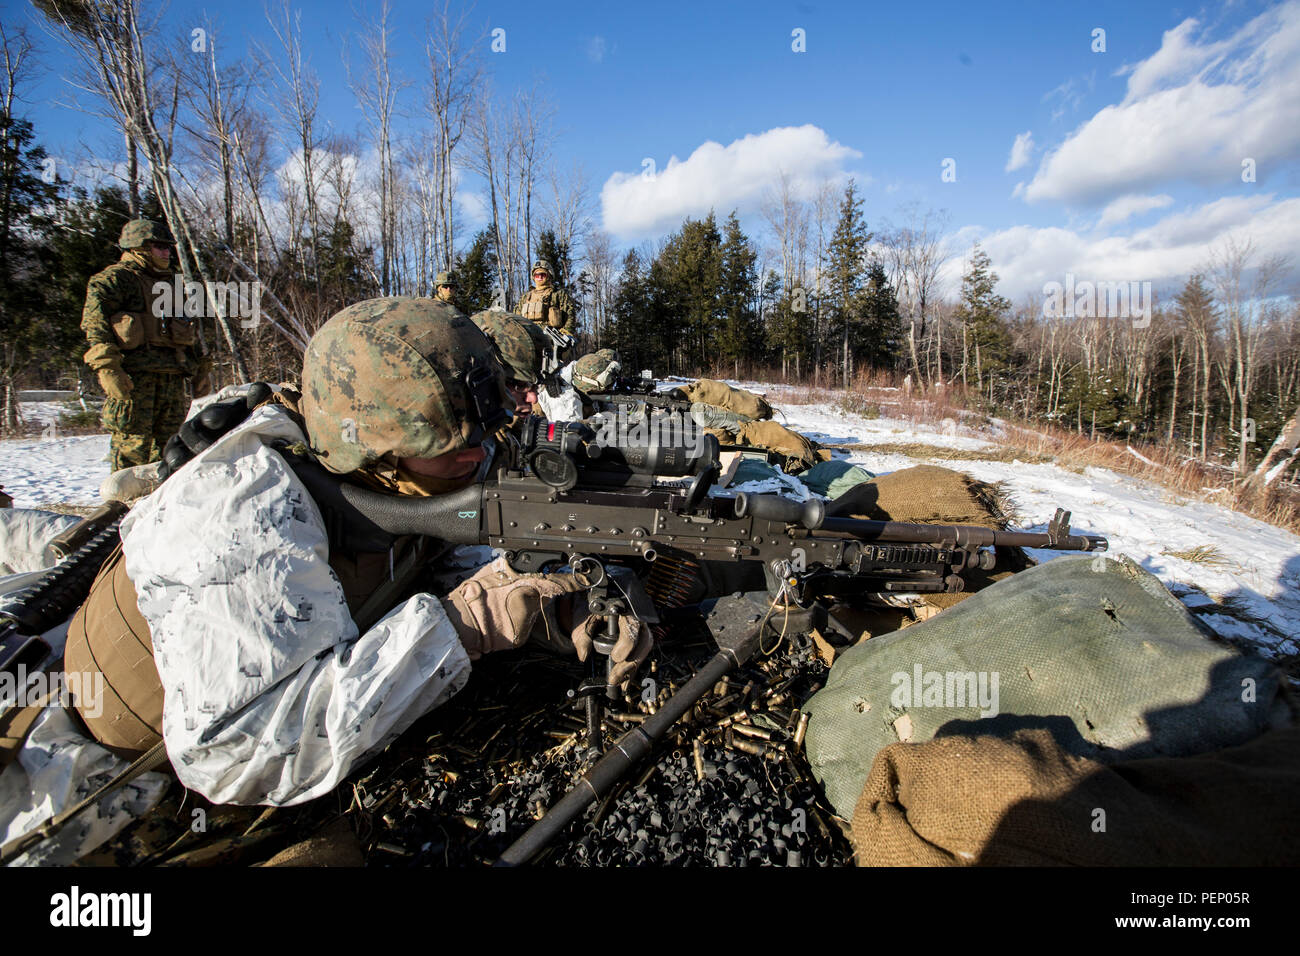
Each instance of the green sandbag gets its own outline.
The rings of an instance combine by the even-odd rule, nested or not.
[[[800,480],[812,491],[827,498],[836,499],[852,488],[875,477],[872,473],[858,466],[842,460],[836,459],[828,461],[820,462],[800,475]]]
[[[695,402],[690,405],[690,413],[694,422],[702,428],[724,429],[733,432],[742,424],[751,420],[749,417],[733,411],[700,402]]]
[[[1008,735],[1022,727],[1046,727],[1069,753],[1109,763],[1144,757],[1192,755],[1244,743],[1265,730],[1291,722],[1290,708],[1275,667],[1208,640],[1186,609],[1156,579],[1126,557],[1062,556],[995,584],[925,622],[856,645],[836,660],[825,687],[804,705],[810,717],[805,744],[811,767],[838,813],[849,819],[879,750],[900,740],[918,742],[953,733]]]

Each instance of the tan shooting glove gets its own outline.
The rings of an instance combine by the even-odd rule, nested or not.
[[[109,366],[98,369],[97,376],[101,387],[107,396],[118,401],[129,401],[133,388],[133,384],[130,378],[119,366]]]
[[[501,557],[480,569],[454,589],[442,602],[447,614],[471,660],[475,660],[484,654],[521,647],[536,628],[543,633],[538,635],[549,643],[560,636],[560,626],[556,620],[554,604],[557,598],[583,589],[584,585],[571,573],[519,575]]]

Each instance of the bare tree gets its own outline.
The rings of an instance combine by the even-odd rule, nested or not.
[[[592,319],[594,348],[599,349],[601,345],[601,336],[609,321],[609,312],[615,296],[619,261],[610,236],[602,230],[593,230],[587,236],[584,244],[585,256],[591,281],[591,293],[588,305]]]
[[[478,45],[467,38],[469,10],[453,19],[450,0],[445,0],[442,9],[429,24],[426,40],[426,53],[429,69],[427,92],[428,113],[433,122],[430,180],[433,215],[431,237],[437,265],[444,269],[450,269],[455,255],[456,225],[455,221],[456,151],[466,131],[471,109],[482,81],[482,66],[476,51]]]
[[[110,4],[86,0],[37,0],[37,5],[81,65],[91,90],[107,102],[112,119],[147,158],[153,187],[178,243],[178,256],[185,279],[200,282],[207,291],[208,304],[228,344],[237,376],[247,380],[247,373],[224,304],[211,293],[209,276],[191,225],[176,191],[173,173],[173,136],[180,93],[174,83],[169,95],[155,89],[156,78],[165,74],[160,65],[146,55],[146,49],[156,48],[149,29],[141,25],[138,0],[123,0]]]
[[[301,12],[292,10],[289,0],[283,0],[278,19],[267,10],[267,20],[281,48],[274,53],[261,48],[262,62],[269,65],[277,78],[280,95],[276,106],[286,127],[285,140],[291,154],[296,152],[301,174],[302,208],[296,210],[290,201],[290,210],[299,214],[291,220],[293,251],[300,261],[303,277],[312,281],[319,296],[321,289],[318,248],[321,233],[317,194],[320,182],[317,155],[322,137],[317,124],[319,105],[319,81],[304,59],[301,32]],[[292,183],[282,183],[288,193],[294,191]]]
[[[396,179],[392,130],[399,92],[406,84],[394,76],[390,18],[391,10],[388,0],[384,0],[376,17],[359,36],[363,60],[360,77],[354,76],[349,68],[349,79],[370,132],[378,163],[379,191],[378,221],[380,254],[379,288],[385,296],[400,291],[400,280],[395,267],[396,256],[397,212],[395,199]]]
[[[901,225],[887,224],[884,237],[885,257],[892,284],[897,291],[900,308],[908,323],[908,345],[910,369],[923,387],[927,381],[919,359],[918,342],[925,340],[930,312],[940,296],[939,281],[940,270],[947,257],[946,243],[943,236],[948,220],[947,213],[928,209],[922,213],[918,203],[910,203],[900,210]],[[943,376],[941,367],[937,376]]]
[[[1238,433],[1240,439],[1237,458],[1238,474],[1245,474],[1247,446],[1244,429],[1235,429],[1239,419],[1248,418],[1250,396],[1258,371],[1258,351],[1264,327],[1260,314],[1265,299],[1287,264],[1286,257],[1274,256],[1256,266],[1251,266],[1256,251],[1253,239],[1229,236],[1211,254],[1210,274],[1226,324],[1226,342],[1219,364],[1220,377],[1229,399],[1229,431]]]
[[[524,290],[532,246],[533,195],[549,149],[549,111],[532,92],[516,94],[505,113],[493,100],[490,89],[485,85],[467,128],[472,147],[467,166],[483,178],[488,192],[488,214],[497,258],[498,282],[505,308],[510,308]]]
[[[519,159],[517,170],[519,182],[516,194],[518,213],[522,226],[524,257],[531,257],[535,249],[533,227],[534,196],[543,168],[549,157],[551,142],[550,119],[554,111],[545,102],[540,92],[535,88],[517,93],[512,114],[512,138],[517,147]],[[524,263],[524,271],[528,269],[528,263]]]
[[[809,221],[809,206],[796,195],[790,176],[783,170],[778,173],[777,185],[767,193],[761,205],[761,211],[776,241],[778,254],[781,261],[781,275],[783,287],[787,292],[803,280],[805,271]]]
[[[188,110],[177,122],[188,135],[185,141],[192,145],[195,157],[213,171],[221,185],[221,200],[217,218],[222,221],[224,240],[227,246],[233,245],[237,207],[236,190],[238,176],[235,143],[236,131],[249,110],[249,96],[258,79],[258,71],[241,58],[218,64],[217,53],[218,33],[209,23],[205,28],[205,41],[201,49],[188,51],[175,58],[181,100]]]
[[[592,227],[592,197],[587,176],[583,168],[576,162],[565,175],[553,169],[549,175],[550,194],[543,207],[543,227],[552,231],[558,243],[568,249],[575,261],[580,260],[579,249]]]
[[[507,309],[512,308],[518,288],[520,251],[514,218],[511,214],[517,156],[517,149],[492,99],[487,85],[479,93],[479,99],[467,128],[473,148],[467,165],[483,179],[488,192],[487,205],[496,258],[500,304]]]

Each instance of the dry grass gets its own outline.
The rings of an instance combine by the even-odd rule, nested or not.
[[[1212,567],[1224,567],[1229,564],[1229,560],[1217,547],[1210,545],[1202,545],[1186,550],[1174,550],[1166,549],[1161,551],[1162,555],[1174,557],[1194,563],[1201,564]]]
[[[999,445],[985,449],[964,449],[913,442],[895,442],[891,443],[867,444],[857,443],[822,445],[826,448],[884,454],[897,454],[924,460],[938,459],[943,460],[988,461],[1011,462],[1016,460],[1033,464],[1050,463],[1055,460],[1053,456],[1030,451],[1023,448]]]

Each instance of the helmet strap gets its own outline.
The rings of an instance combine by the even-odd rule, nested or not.
[[[490,368],[471,357],[464,376],[464,381],[475,426],[467,442],[470,446],[478,444],[504,426],[512,418],[512,412],[503,406],[497,377]]]

